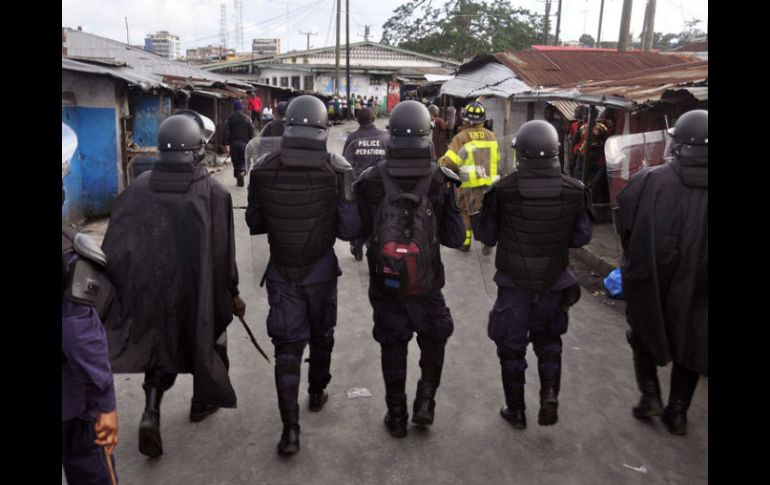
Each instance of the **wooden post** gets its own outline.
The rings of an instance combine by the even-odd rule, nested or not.
[[[510,120],[511,98],[509,97],[504,100],[503,127],[503,141],[504,145],[503,149],[504,159],[504,167],[506,170],[506,174],[512,172],[512,157],[507,156],[511,153],[511,148],[509,139],[510,133]]]

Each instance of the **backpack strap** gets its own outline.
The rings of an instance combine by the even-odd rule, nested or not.
[[[429,192],[431,182],[438,167],[434,165],[430,169],[429,173],[418,181],[413,191],[414,194],[422,196],[427,196]]]
[[[386,160],[381,160],[383,161],[378,162],[376,166],[383,182],[383,185],[386,193],[386,197],[390,198],[401,193],[399,186],[395,183],[388,173],[385,164]]]

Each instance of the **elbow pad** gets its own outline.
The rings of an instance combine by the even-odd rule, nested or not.
[[[343,202],[348,203],[352,203],[356,201],[356,194],[353,185],[355,179],[355,175],[352,167],[343,156],[335,154],[330,154],[330,164],[332,168],[338,176],[338,180],[339,188],[338,192],[341,197]]]

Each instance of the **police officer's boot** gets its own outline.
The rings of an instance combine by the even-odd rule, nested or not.
[[[561,365],[561,343],[560,339],[550,339],[545,343],[536,342],[535,350],[538,356],[538,371],[541,385],[540,396],[540,410],[538,416],[538,424],[542,426],[547,426],[552,425],[558,422],[558,396],[560,389]]]
[[[687,418],[686,414],[689,407],[699,378],[698,374],[675,363],[673,366],[671,378],[671,388],[668,404],[664,410],[661,418],[670,433],[677,435],[685,435],[687,428]]]
[[[160,407],[163,391],[155,387],[145,389],[146,399],[146,406],[140,423],[139,434],[139,449],[142,454],[151,458],[155,458],[163,454],[162,441],[160,431]]]
[[[283,423],[283,428],[282,435],[277,447],[279,454],[286,455],[293,454],[299,451],[300,447],[299,438],[300,431],[299,420],[299,405],[280,409],[281,418]]]
[[[189,417],[190,421],[195,422],[199,422],[201,421],[218,410],[219,410],[219,407],[213,405],[207,404],[197,400],[193,397],[191,401],[190,413]]]
[[[309,389],[309,410],[313,412],[317,412],[321,410],[326,402],[328,401],[328,393],[324,390],[317,390]]]
[[[381,361],[386,393],[385,399],[388,411],[384,419],[385,424],[392,437],[399,438],[406,436],[408,419],[407,404],[407,399],[405,391],[408,343],[404,342],[399,344],[381,346]]]
[[[412,422],[416,424],[425,426],[433,424],[435,408],[436,403],[434,398],[438,386],[434,383],[429,382],[419,379],[415,399],[413,406],[413,413]]]
[[[240,174],[236,177],[237,179],[237,186],[239,187],[243,187],[244,185],[244,176],[241,174]]]
[[[407,426],[408,418],[406,394],[396,395],[390,395],[386,394],[386,402],[388,411],[384,419],[384,422],[391,436],[395,438],[404,438],[407,434]]]
[[[656,366],[652,359],[635,337],[632,331],[628,330],[626,335],[632,351],[635,374],[637,385],[641,393],[641,395],[638,405],[632,408],[632,415],[638,419],[644,419],[661,415],[663,411],[663,407],[661,399],[660,385],[658,379]]]
[[[638,405],[632,408],[632,415],[638,419],[646,419],[655,416],[660,416],[663,411],[663,407],[661,397],[660,385],[658,380],[656,366],[648,356],[644,355],[640,352],[634,351],[633,356],[635,374],[637,383],[641,395]]]
[[[299,409],[298,398],[301,360],[304,347],[304,342],[276,345],[275,362],[274,370],[279,409],[283,426],[282,436],[277,447],[279,454],[292,454],[299,451]]]
[[[308,362],[309,366],[308,376],[309,410],[313,412],[319,412],[328,400],[328,394],[325,390],[331,379],[331,375],[329,371],[331,363],[331,355],[334,341],[332,336],[316,341],[311,341],[310,345]]]
[[[516,386],[509,389],[505,388],[506,400],[506,405],[501,408],[500,413],[501,417],[510,423],[516,429],[526,429],[526,420],[524,396],[524,386]]]

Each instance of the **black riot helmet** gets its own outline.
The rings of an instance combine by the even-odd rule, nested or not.
[[[396,105],[391,113],[389,123],[387,128],[390,135],[388,149],[394,148],[398,150],[415,150],[419,152],[426,150],[430,151],[432,122],[430,114],[427,108],[419,102],[414,100],[405,100]]]
[[[668,130],[668,134],[672,136],[677,143],[689,145],[708,145],[708,111],[700,109],[690,111],[682,115],[677,121],[674,127]]]
[[[533,120],[525,123],[519,129],[513,142],[513,146],[516,150],[518,175],[519,181],[518,185],[521,195],[526,198],[551,198],[560,196],[562,189],[561,167],[558,157],[559,140],[556,130],[550,123],[542,120]]]
[[[325,150],[328,133],[328,117],[326,107],[322,101],[314,96],[308,95],[302,95],[291,100],[288,105],[284,118],[285,128],[281,145],[285,147]]]
[[[559,142],[557,133],[554,127],[548,122],[541,120],[532,120],[523,124],[518,131],[513,141],[513,146],[516,150],[518,159],[543,159],[558,156]]]
[[[673,144],[671,148],[675,161],[681,168],[681,175],[686,186],[708,188],[708,110],[692,110],[682,115],[677,121],[674,127],[667,131],[673,138]]]
[[[158,133],[158,148],[160,152],[159,161],[164,162],[197,164],[205,157],[205,147],[215,130],[215,125],[210,119],[192,110],[181,110],[166,119],[160,125]]]

